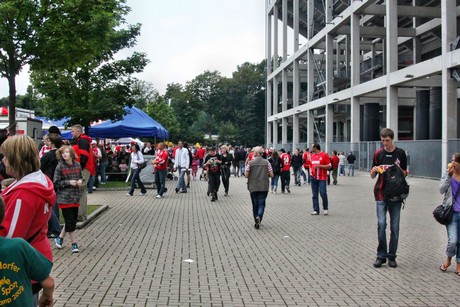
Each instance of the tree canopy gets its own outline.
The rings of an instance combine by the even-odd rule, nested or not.
[[[129,11],[129,7],[125,5],[126,0],[68,0],[64,1],[44,0],[2,0],[0,4],[0,76],[8,79],[9,88],[9,114],[10,134],[15,134],[16,78],[25,65],[30,65],[30,71],[45,70],[51,67],[56,70],[65,70],[90,62],[99,57],[103,60],[110,59],[117,50],[113,46],[108,48],[109,45],[119,46],[126,45],[127,36],[122,34],[124,30],[115,31],[120,35],[114,35],[114,29],[120,28],[124,21],[124,17]]]

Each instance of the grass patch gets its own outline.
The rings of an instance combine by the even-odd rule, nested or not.
[[[99,208],[103,206],[101,205],[87,205],[87,216],[88,216],[93,212],[97,210]],[[65,223],[62,213],[61,209],[59,209],[60,214],[59,219],[60,219],[60,223],[63,224]]]
[[[114,188],[124,188],[129,187],[130,183],[129,183],[122,181],[109,181],[104,185],[99,185],[99,188],[97,189]]]

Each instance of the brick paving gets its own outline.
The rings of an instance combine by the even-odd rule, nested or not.
[[[354,177],[339,177],[339,185],[328,187],[330,203],[329,216],[312,216],[311,193],[309,186],[291,187],[291,194],[269,194],[265,216],[260,230],[254,229],[249,195],[244,178],[231,177],[229,197],[221,195],[215,204],[206,196],[207,182],[194,180],[188,194],[174,194],[175,181],[166,181],[169,191],[164,199],[155,199],[155,190],[149,188],[147,196],[141,196],[137,189],[133,197],[126,196],[127,191],[96,191],[88,197],[90,204],[108,204],[110,208],[78,232],[81,253],[71,254],[69,239],[65,238],[65,246],[61,251],[53,246],[55,261],[53,275],[56,279],[55,306],[357,306],[450,306],[459,305],[460,278],[454,274],[454,265],[445,274],[438,269],[445,256],[446,232],[444,227],[437,224],[430,213],[442,198],[437,189],[438,181],[410,177],[411,193],[402,215],[397,270],[384,265],[381,269],[372,268],[377,244],[375,208],[372,193],[373,182],[367,173],[359,173]]]

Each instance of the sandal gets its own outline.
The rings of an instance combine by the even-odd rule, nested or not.
[[[446,272],[448,268],[451,264],[450,263],[446,266],[445,266],[444,262],[440,267],[439,269],[443,272]],[[456,272],[459,274],[460,274],[460,272]]]

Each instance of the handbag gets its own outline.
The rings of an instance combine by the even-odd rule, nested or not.
[[[140,170],[144,169],[147,165],[145,161],[141,163],[138,163],[138,167]]]
[[[434,211],[433,212],[433,216],[437,222],[443,225],[448,225],[452,221],[453,215],[453,205],[455,202],[460,189],[460,188],[458,188],[453,199],[451,203],[447,205],[442,204],[436,207]]]

